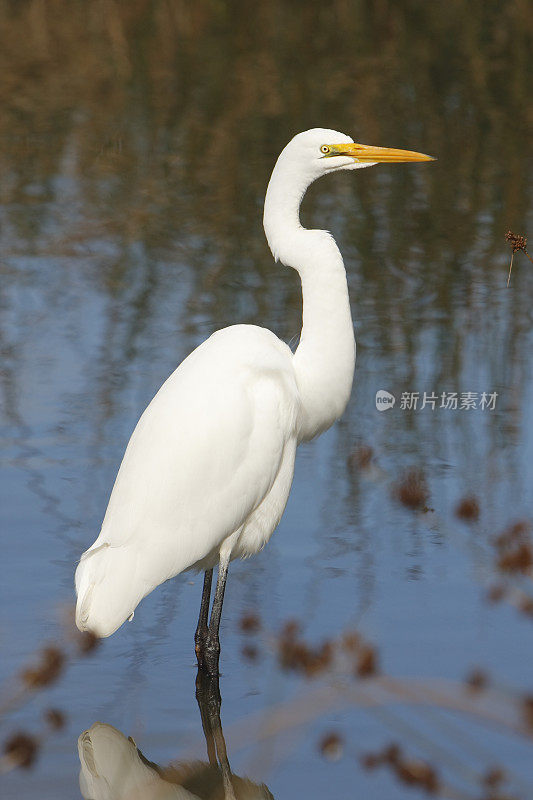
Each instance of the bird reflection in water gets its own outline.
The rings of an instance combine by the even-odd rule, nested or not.
[[[218,680],[199,671],[196,683],[196,694],[206,741],[208,761],[196,761],[178,762],[167,767],[162,767],[148,760],[138,748],[133,740],[109,724],[96,722],[78,738],[78,749],[80,761],[80,789],[85,800],[171,800],[176,797],[182,800],[273,800],[273,796],[266,786],[232,774],[228,758],[220,717],[221,701]]]

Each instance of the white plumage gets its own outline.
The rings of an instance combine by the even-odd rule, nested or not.
[[[218,331],[196,349],[165,382],[139,420],[125,452],[99,536],[82,556],[76,572],[77,627],[107,637],[132,615],[140,600],[161,583],[187,569],[209,570],[220,561],[222,578],[221,604],[228,560],[255,554],[266,544],[282,516],[291,486],[296,445],[324,431],[342,414],[350,396],[355,360],[355,346],[345,270],[339,250],[329,232],[303,229],[299,220],[299,206],[308,184],[327,172],[369,166],[378,161],[429,160],[421,154],[356,145],[348,136],[330,130],[314,129],[297,135],[282,152],[274,168],[265,199],[264,224],[267,240],[276,259],[300,272],[303,296],[303,324],[299,346],[295,354],[269,330],[252,325],[237,325]],[[218,640],[218,618],[213,636]]]
[[[298,397],[290,349],[266,329],[241,325],[219,330],[200,346],[168,378],[141,417],[130,440],[115,483],[99,537],[83,555],[75,575],[78,601],[77,624],[105,637],[113,633],[132,613],[140,600],[162,582],[189,568],[207,569],[217,564],[221,544],[236,531],[231,557],[252,555],[263,547],[283,513],[292,480],[296,440]]]

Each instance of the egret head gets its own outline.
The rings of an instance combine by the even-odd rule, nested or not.
[[[313,179],[320,177],[320,175],[335,171],[359,169],[381,163],[389,163],[431,161],[432,157],[419,152],[366,145],[355,143],[351,137],[331,129],[314,128],[298,134],[289,142],[282,154],[303,172]]]
[[[432,157],[418,152],[365,145],[355,143],[351,137],[332,129],[314,128],[298,134],[288,143],[279,156],[270,179],[266,194],[263,221],[266,236],[274,258],[300,271],[303,251],[301,236],[302,229],[299,220],[299,206],[308,186],[323,175],[340,170],[352,170],[383,163],[432,161]]]

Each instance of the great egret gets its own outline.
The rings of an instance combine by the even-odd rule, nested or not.
[[[132,615],[140,600],[161,583],[188,569],[205,570],[200,614],[195,638],[198,661],[216,675],[220,648],[218,632],[229,560],[252,555],[264,547],[282,517],[292,482],[296,446],[327,430],[343,412],[350,396],[355,362],[355,342],[344,264],[339,250],[330,232],[302,228],[298,212],[305,190],[314,180],[327,173],[366,167],[382,162],[430,161],[432,157],[416,152],[363,145],[334,130],[316,128],[296,135],[280,154],[267,187],[264,209],[264,229],[273,257],[300,273],[303,297],[303,322],[300,341],[295,353],[270,330],[254,325],[237,325],[218,330],[188,356],[161,387],[141,417],[127,445],[98,538],[82,556],[76,571],[76,625],[101,637],[109,636]],[[210,619],[209,610],[213,567],[218,563],[218,577]]]

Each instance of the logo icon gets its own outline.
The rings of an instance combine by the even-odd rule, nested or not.
[[[379,411],[383,411],[387,410],[391,408],[395,405],[396,399],[394,395],[384,390],[377,390],[375,398],[376,409]]]

